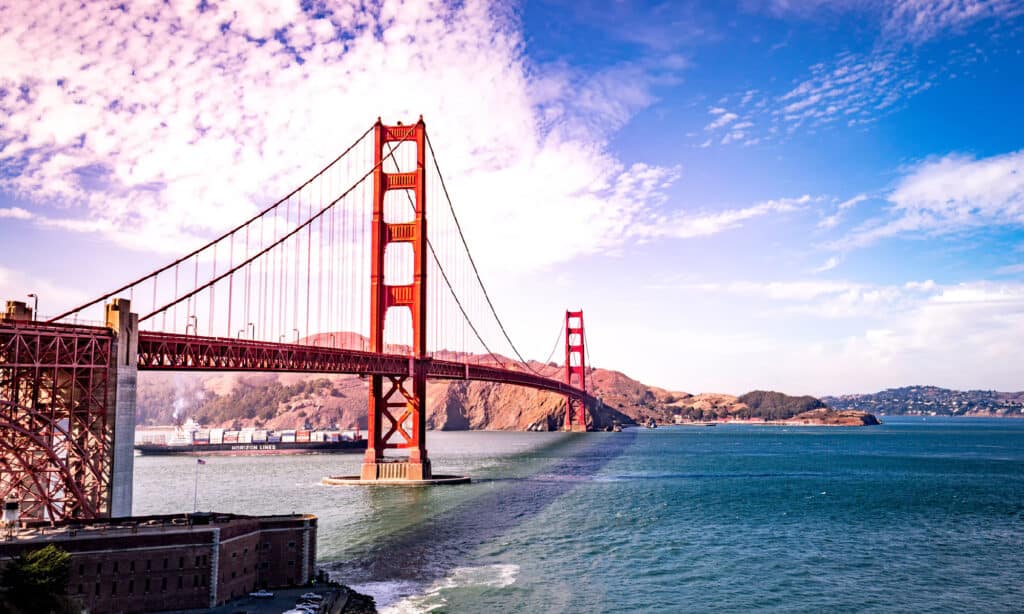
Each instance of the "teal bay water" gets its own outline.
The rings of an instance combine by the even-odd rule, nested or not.
[[[279,457],[212,457],[200,469],[199,508],[245,513],[313,512],[319,516],[318,558],[335,578],[375,596],[387,612],[558,612],[819,611],[1024,612],[1024,421],[1013,420],[889,418],[883,426],[862,428],[724,426],[634,429],[621,433],[570,434],[473,432],[428,434],[436,472],[472,474],[472,485],[425,489],[325,487],[318,483],[323,475],[356,474],[360,457],[335,455]],[[134,512],[141,514],[191,510],[195,459],[137,457]]]

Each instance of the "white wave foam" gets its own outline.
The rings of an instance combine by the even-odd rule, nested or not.
[[[354,591],[373,596],[378,607],[386,607],[399,602],[403,599],[420,592],[423,588],[423,584],[407,581],[381,581],[359,584],[349,584]]]
[[[454,589],[471,588],[502,588],[514,584],[520,567],[513,564],[496,564],[477,567],[456,567],[444,578],[436,582],[422,594],[407,596],[393,603],[383,603],[378,597],[378,606],[380,614],[424,614],[444,607],[448,603],[442,592]]]

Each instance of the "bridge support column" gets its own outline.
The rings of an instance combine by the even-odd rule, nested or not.
[[[384,126],[379,119],[374,128],[373,212],[371,225],[370,350],[379,353],[385,351],[384,336],[387,312],[392,307],[408,309],[411,316],[413,345],[407,373],[399,375],[371,375],[368,409],[368,446],[360,476],[362,480],[430,480],[432,473],[425,442],[426,377],[423,359],[427,357],[427,251],[425,125],[421,117],[415,125]],[[390,244],[410,243],[413,254],[413,279],[411,284],[389,285],[385,277],[385,254]],[[407,142],[416,146],[416,168],[400,169],[394,151]],[[385,212],[386,200],[392,205],[387,210],[389,217],[396,217],[396,211],[407,212],[411,203],[414,210],[412,220],[388,221]],[[408,450],[408,458],[385,458],[387,449]],[[390,191],[398,199],[386,199]]]
[[[111,354],[112,362],[108,384],[110,388],[108,405],[113,411],[113,449],[111,473],[111,492],[110,513],[111,517],[127,517],[132,515],[133,474],[138,352],[138,315],[130,312],[130,301],[126,299],[117,299],[106,305],[106,323],[115,335],[114,350]]]
[[[566,346],[565,371],[565,382],[582,390],[586,390],[585,359],[585,343],[583,317],[583,311],[566,311],[565,324],[565,340]],[[566,431],[579,432],[587,432],[585,400],[571,395],[566,395],[566,414],[564,427]]]

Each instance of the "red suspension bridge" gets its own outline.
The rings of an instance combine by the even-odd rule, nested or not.
[[[586,430],[587,407],[598,401],[586,390],[586,350],[582,311],[569,311],[552,355],[542,362],[527,362],[513,342],[481,279],[422,119],[414,125],[373,125],[332,162],[281,199],[234,228],[171,263],[42,323],[21,304],[10,302],[0,332],[0,498],[19,497],[24,515],[51,519],[130,515],[136,371],[263,371],[361,374],[368,378],[368,445],[360,476],[361,480],[429,480],[433,474],[425,437],[427,379],[491,381],[551,391],[566,396],[565,430]],[[550,361],[564,337],[565,363],[559,367]],[[90,318],[105,320],[105,326],[86,325]]]

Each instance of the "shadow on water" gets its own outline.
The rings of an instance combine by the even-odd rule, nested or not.
[[[542,512],[550,504],[591,479],[609,462],[622,454],[636,439],[636,433],[626,432],[609,436],[572,437],[572,444],[557,451],[565,455],[539,467],[532,475],[506,478],[500,477],[480,479],[470,486],[434,487],[436,488],[475,488],[479,494],[439,514],[430,513],[431,492],[427,489],[417,488],[402,489],[397,496],[394,489],[373,488],[368,491],[374,507],[402,505],[413,521],[411,526],[381,538],[346,560],[326,562],[322,565],[334,579],[351,584],[386,581],[428,584],[443,577],[467,558],[476,549]],[[545,446],[550,452],[554,446]]]

